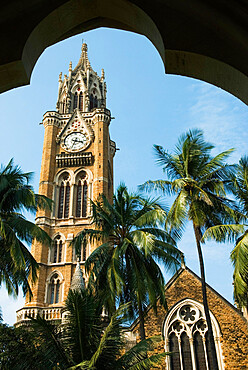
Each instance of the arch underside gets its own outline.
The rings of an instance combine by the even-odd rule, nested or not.
[[[0,35],[2,51],[0,58],[0,93],[18,86],[29,84],[32,71],[37,60],[45,48],[71,36],[100,27],[107,27],[131,31],[145,36],[151,41],[158,51],[163,61],[166,73],[192,77],[205,81],[222,88],[247,103],[248,79],[248,26],[248,14],[245,8],[245,2],[232,0],[190,0],[186,2],[181,0],[134,0],[130,1],[120,0],[56,0],[52,2],[48,0],[34,0],[24,1],[14,0],[8,5],[2,6],[0,25],[1,30]]]

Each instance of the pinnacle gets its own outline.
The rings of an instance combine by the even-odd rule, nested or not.
[[[72,278],[70,289],[74,291],[80,291],[84,289],[85,289],[85,285],[82,271],[80,265],[79,261],[78,260],[75,271]]]
[[[81,52],[85,51],[86,51],[86,53],[88,48],[86,43],[83,43],[82,46],[81,50],[83,51]]]
[[[88,57],[88,52],[87,54],[88,48],[86,43],[83,43],[81,49],[81,54],[78,63],[73,72],[76,72],[79,68],[85,70],[86,72],[86,69],[91,67],[90,64]]]

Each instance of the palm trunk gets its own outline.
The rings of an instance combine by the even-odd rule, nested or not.
[[[218,370],[218,363],[215,344],[214,339],[212,325],[209,311],[207,298],[206,287],[205,275],[203,257],[202,253],[200,239],[201,241],[201,232],[199,227],[194,224],[193,224],[196,241],[197,248],[199,260],[201,277],[202,290],[203,300],[204,311],[206,319],[208,329],[209,343],[210,343],[211,357],[213,366],[213,370]]]
[[[141,340],[144,340],[145,339],[145,335],[144,318],[143,311],[141,302],[139,298],[140,297],[137,297],[138,303],[139,319],[140,323],[139,327],[140,335]]]

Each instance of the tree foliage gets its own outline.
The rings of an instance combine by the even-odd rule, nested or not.
[[[232,191],[239,205],[241,213],[244,215],[243,219],[243,223],[223,225],[218,225],[207,230],[204,235],[204,240],[210,239],[214,239],[218,242],[222,242],[226,241],[236,243],[231,253],[231,258],[234,268],[234,273],[233,277],[234,283],[234,298],[240,307],[248,307],[248,226],[247,222],[248,212],[248,157],[246,156],[241,158],[234,175],[230,177],[230,183],[232,186]]]
[[[51,207],[51,201],[44,196],[35,194],[32,187],[29,183],[33,174],[29,173],[23,173],[19,167],[14,165],[12,159],[5,167],[1,167],[0,172],[0,285],[4,282],[7,288],[9,294],[18,294],[18,287],[21,286],[24,294],[30,290],[28,278],[32,281],[36,280],[38,265],[26,246],[31,243],[34,239],[40,242],[44,242],[48,243],[50,240],[47,234],[39,227],[26,219],[23,213],[27,211],[33,213],[40,209]]]
[[[204,140],[203,131],[195,129],[187,132],[180,137],[173,153],[169,153],[160,146],[156,145],[154,147],[158,165],[162,166],[164,171],[167,175],[167,179],[164,180],[148,181],[139,188],[142,190],[153,191],[157,191],[174,196],[174,201],[168,213],[167,224],[177,235],[182,235],[187,221],[191,221],[193,225],[200,265],[204,309],[208,327],[211,346],[211,352],[213,356],[214,369],[218,368],[211,322],[209,312],[206,291],[204,264],[201,246],[201,241],[203,233],[210,227],[232,223],[239,219],[241,215],[234,201],[227,198],[226,194],[232,187],[230,180],[233,177],[236,166],[226,164],[226,160],[233,150],[232,148],[215,156],[211,156],[211,152],[214,146]]]
[[[66,318],[62,324],[58,326],[40,317],[36,319],[31,319],[32,323],[28,330],[28,335],[32,336],[31,341],[41,355],[36,358],[35,369],[45,369],[49,370],[56,369],[84,369],[101,370],[150,369],[160,363],[166,355],[166,353],[158,354],[152,354],[153,350],[162,337],[153,337],[139,343],[128,351],[124,353],[125,345],[125,329],[123,325],[126,319],[126,306],[120,306],[112,316],[109,322],[103,321],[100,313],[102,310],[101,300],[87,290],[81,291],[69,291],[65,306],[64,314],[66,314]],[[17,362],[13,369],[19,370]]]
[[[163,208],[154,200],[135,194],[129,193],[125,185],[121,184],[114,195],[112,205],[103,195],[97,202],[92,203],[93,213],[93,223],[97,229],[85,230],[74,240],[74,246],[79,249],[87,236],[101,245],[93,251],[86,261],[86,268],[89,273],[89,286],[103,298],[105,307],[109,313],[113,313],[119,304],[131,302],[128,311],[130,320],[138,316],[140,320],[141,338],[145,339],[144,326],[144,311],[149,303],[156,310],[158,297],[165,307],[164,278],[159,263],[169,270],[175,270],[180,263],[183,254],[177,248],[174,240],[163,228],[167,214]]]

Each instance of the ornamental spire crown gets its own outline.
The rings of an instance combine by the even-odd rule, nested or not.
[[[106,86],[104,70],[101,71],[101,77],[95,72],[91,66],[88,56],[88,48],[86,43],[83,43],[82,45],[80,58],[75,68],[72,67],[72,61],[69,65],[69,75],[64,75],[64,79],[62,81],[62,72],[59,76],[59,86],[58,99],[56,108],[59,113],[64,114],[73,113],[75,109],[79,109],[82,112],[90,112],[97,108],[106,108]]]

